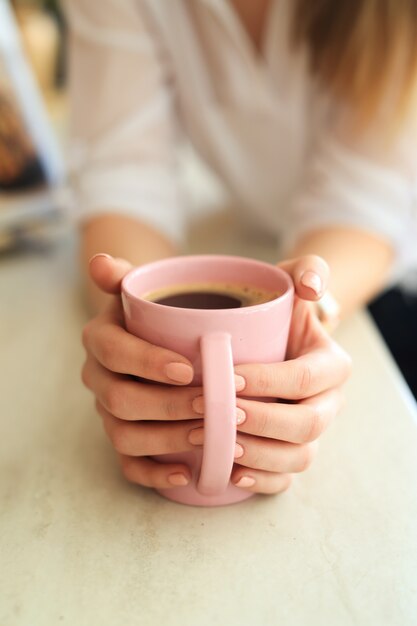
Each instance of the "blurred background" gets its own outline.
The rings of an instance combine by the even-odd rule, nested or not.
[[[66,30],[62,13],[57,0],[0,0],[0,264],[2,257],[19,254],[39,254],[57,247],[71,229],[71,196],[65,160],[68,126],[68,108],[66,94]],[[417,396],[417,370],[414,350],[409,347],[417,344],[417,298],[410,298],[405,308],[403,299],[408,297],[402,290],[394,289],[371,304],[370,311],[386,340],[415,396]],[[222,191],[213,179],[205,179],[200,169],[194,165],[184,171],[185,179],[200,176],[199,185],[205,188],[206,203],[212,206],[221,203]]]
[[[68,132],[68,106],[66,90],[66,29],[62,11],[57,0],[0,0],[0,254],[39,249],[58,242],[60,235],[73,224],[71,205],[71,191],[68,182],[67,144]],[[193,211],[198,204],[200,213],[214,210],[224,203],[225,191],[187,145],[180,161],[180,174],[189,196],[189,204]],[[194,197],[191,181],[198,180],[199,196]]]
[[[64,160],[67,112],[65,92],[65,26],[57,3],[53,0],[0,0],[0,252],[4,252],[30,246],[41,245],[58,237],[64,225],[68,196]]]

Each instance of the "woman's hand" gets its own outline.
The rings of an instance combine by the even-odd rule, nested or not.
[[[182,452],[194,449],[193,444],[187,440],[190,430],[202,425],[201,416],[192,408],[193,400],[202,393],[202,388],[185,386],[194,378],[192,364],[184,357],[171,351],[154,346],[125,331],[120,292],[121,279],[132,267],[125,260],[111,258],[107,255],[97,255],[90,261],[90,274],[96,285],[108,294],[113,294],[106,309],[87,324],[83,332],[83,343],[87,354],[82,373],[82,381],[95,394],[97,411],[102,417],[105,430],[119,455],[123,472],[128,479],[148,487],[165,488],[187,484],[191,477],[189,468],[184,464],[161,464],[147,457],[153,455]]]
[[[312,461],[317,449],[317,440],[344,403],[341,387],[349,375],[351,367],[350,357],[333,341],[319,321],[309,300],[317,300],[325,290],[328,274],[327,264],[318,256],[305,256],[280,264],[293,278],[296,290],[286,361],[269,365],[240,365],[235,367],[235,373],[241,377],[237,403],[238,411],[238,427],[236,458],[231,480],[235,484],[250,491],[261,493],[276,493],[284,490],[290,485],[292,473],[305,471]],[[203,428],[197,426],[188,439],[200,446],[203,440]],[[245,399],[239,396],[277,398],[277,402],[267,402]],[[203,413],[203,400],[201,396],[194,401],[194,409],[199,413]]]
[[[191,477],[189,468],[184,464],[162,464],[152,460],[149,456],[192,450],[203,442],[203,401],[201,388],[185,386],[192,380],[193,372],[190,362],[179,354],[151,345],[125,331],[120,296],[120,281],[131,267],[127,262],[104,255],[98,255],[91,260],[90,272],[95,284],[113,297],[106,310],[88,323],[83,332],[83,341],[87,354],[82,376],[85,384],[96,395],[96,407],[103,420],[104,428],[119,455],[123,473],[130,480],[148,487],[163,488],[187,484]],[[302,471],[307,468],[315,452],[316,440],[343,403],[340,388],[350,370],[350,361],[346,354],[332,341],[317,319],[309,300],[316,300],[322,294],[303,283],[311,270],[317,277],[308,283],[314,287],[319,281],[324,291],[327,279],[327,265],[317,257],[303,257],[280,265],[293,277],[297,293],[288,347],[288,361],[271,365],[240,365],[235,368],[236,375],[238,435],[232,481],[242,487],[259,493],[276,493],[288,487],[292,473]],[[252,397],[275,397],[281,400],[274,403],[243,399],[245,395]]]

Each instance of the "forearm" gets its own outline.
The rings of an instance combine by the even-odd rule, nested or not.
[[[287,256],[300,256],[306,254],[316,254],[324,258],[330,266],[330,276],[329,289],[338,302],[341,308],[341,316],[344,317],[354,310],[370,301],[384,286],[393,258],[393,251],[388,243],[371,234],[361,230],[347,227],[330,227],[316,230],[307,234],[301,239],[297,243]]]
[[[108,297],[96,288],[88,276],[88,261],[95,254],[102,252],[128,260],[135,266],[177,254],[178,251],[171,242],[153,228],[136,219],[116,214],[106,214],[90,219],[81,229],[81,261],[86,280],[86,295],[89,307],[93,311],[99,310],[104,304]]]

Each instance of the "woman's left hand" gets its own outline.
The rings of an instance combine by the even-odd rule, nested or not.
[[[319,257],[311,255],[280,264],[292,277],[296,291],[286,361],[273,364],[252,364],[235,366],[235,373],[243,378],[238,394],[238,432],[234,466],[231,479],[234,484],[257,493],[275,493],[285,490],[290,484],[292,474],[306,470],[314,458],[317,448],[317,440],[343,405],[343,396],[341,387],[348,377],[351,369],[351,359],[329,335],[318,319],[311,301],[318,300],[327,287],[328,265]],[[203,428],[198,428],[193,433],[193,443],[198,444],[203,441]],[[277,398],[276,402],[249,400],[241,396],[264,398],[268,397]],[[195,410],[203,410],[202,401],[200,406],[194,406]]]

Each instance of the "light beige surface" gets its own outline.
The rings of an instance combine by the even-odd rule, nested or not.
[[[354,358],[354,374],[347,386],[347,407],[323,437],[319,456],[310,470],[297,478],[292,489],[280,497],[258,497],[242,504],[213,510],[184,507],[165,500],[151,491],[127,484],[121,477],[111,449],[94,414],[92,397],[81,386],[79,373],[83,357],[79,336],[85,316],[80,298],[71,239],[49,255],[30,255],[0,260],[1,424],[0,626],[119,626],[271,625],[300,626],[314,625],[415,626],[417,611],[417,435],[414,406],[392,362],[367,317],[361,313],[341,327],[337,337]],[[271,242],[260,240],[250,249],[243,233],[239,247],[224,235],[234,230],[227,215],[220,228],[215,221],[203,228],[204,238],[194,232],[193,248],[271,256]]]

